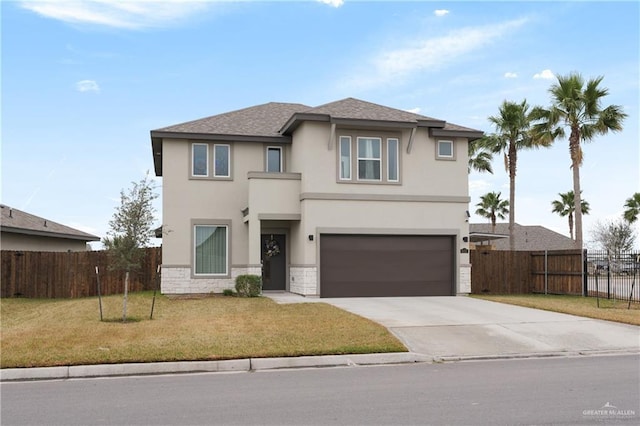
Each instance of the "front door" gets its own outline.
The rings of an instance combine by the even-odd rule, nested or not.
[[[286,249],[285,244],[286,240],[285,235],[279,234],[261,234],[262,260],[262,290],[286,290]]]

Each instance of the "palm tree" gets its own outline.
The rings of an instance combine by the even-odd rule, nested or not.
[[[489,121],[493,124],[497,132],[482,138],[481,143],[493,153],[504,153],[505,169],[508,173],[510,182],[509,205],[509,230],[510,250],[515,250],[515,237],[514,233],[515,215],[515,181],[517,165],[517,154],[520,149],[535,148],[541,146],[548,146],[552,143],[544,140],[534,140],[530,133],[532,118],[526,99],[519,103],[504,101],[499,109],[499,115],[489,117]]]
[[[491,163],[493,159],[492,153],[488,151],[486,147],[484,147],[481,140],[476,140],[468,143],[468,174],[473,170],[480,172],[487,172],[493,174],[493,172]]]
[[[574,239],[573,231],[574,225],[574,221],[573,219],[575,207],[574,200],[574,194],[572,190],[565,193],[559,193],[560,199],[552,201],[552,212],[557,213],[562,217],[568,216],[568,221],[571,239]],[[581,200],[581,208],[582,214],[588,214],[590,209],[589,203],[585,200]]]
[[[637,220],[640,213],[640,193],[634,193],[632,197],[628,198],[625,203],[624,219],[629,223],[633,223]]]
[[[552,142],[559,137],[565,137],[565,127],[570,130],[569,141],[569,147],[573,180],[575,223],[575,239],[577,248],[582,249],[583,241],[582,213],[580,209],[581,203],[580,169],[583,159],[581,142],[591,141],[595,136],[622,130],[622,123],[627,116],[619,105],[611,105],[605,108],[601,108],[601,101],[608,93],[608,89],[599,87],[603,77],[593,78],[585,83],[580,73],[571,73],[566,76],[557,76],[558,83],[551,86],[550,91],[552,103],[550,109],[536,109],[533,113],[533,118],[540,121],[533,127],[536,137],[548,143]]]
[[[495,233],[496,220],[497,218],[504,219],[509,212],[509,201],[500,199],[501,193],[490,192],[480,197],[480,202],[476,205],[478,208],[475,213],[490,220],[492,225],[492,233]]]

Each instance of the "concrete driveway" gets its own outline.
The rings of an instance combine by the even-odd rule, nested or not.
[[[640,327],[515,306],[466,297],[337,298],[310,299],[297,296],[303,301],[325,302],[384,325],[406,345],[410,351],[438,358],[455,358],[546,355],[562,353],[569,354],[613,352],[640,352]]]

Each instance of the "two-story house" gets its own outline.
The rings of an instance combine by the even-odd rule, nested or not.
[[[421,115],[349,98],[316,107],[287,103],[268,103],[151,131],[155,173],[163,178],[163,247],[162,292],[166,294],[219,292],[234,285],[234,278],[241,274],[263,274],[263,290],[284,290],[304,295],[326,297],[452,295],[470,292],[470,270],[468,250],[468,141],[482,137],[482,132]]]

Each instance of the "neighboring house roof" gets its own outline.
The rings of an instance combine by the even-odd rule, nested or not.
[[[99,241],[100,237],[69,227],[26,212],[4,205],[0,205],[1,214],[0,231],[5,232],[59,238],[87,241]]]
[[[542,226],[535,225],[531,226],[520,225],[514,223],[515,251],[538,250],[564,250],[575,249],[575,244],[572,239]],[[491,239],[491,244],[498,250],[510,250],[508,223],[496,223],[495,232],[492,232],[492,228],[491,224],[475,224],[471,223],[469,227],[471,241],[483,239],[480,235],[492,234],[507,237],[498,239],[486,238],[484,241]],[[474,238],[475,234],[479,238]]]
[[[162,138],[175,138],[197,140],[246,141],[269,142],[291,142],[291,133],[304,121],[319,121],[340,124],[362,124],[366,126],[379,126],[409,128],[428,127],[433,136],[458,137],[465,137],[473,140],[482,137],[483,132],[425,116],[352,98],[348,98],[315,107],[294,103],[282,103],[272,102],[166,127],[151,131],[152,145],[156,175],[162,176]]]

